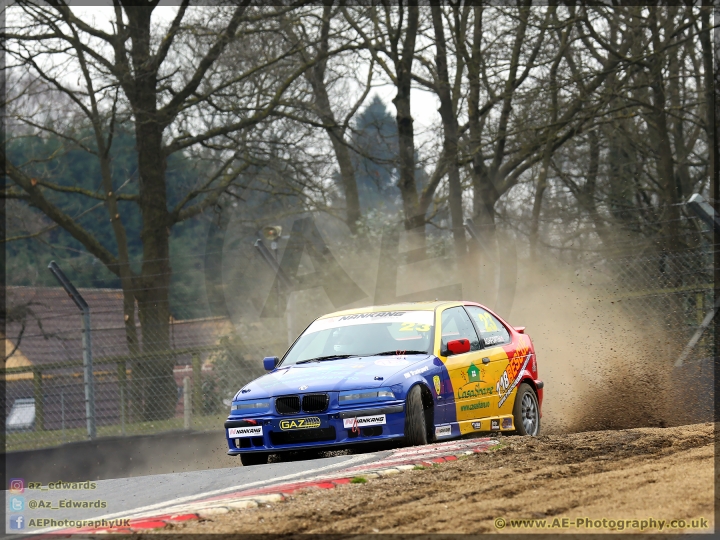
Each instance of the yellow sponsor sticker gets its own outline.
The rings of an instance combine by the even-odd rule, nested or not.
[[[320,427],[321,423],[320,418],[316,417],[306,417],[304,418],[300,418],[285,420],[280,421],[280,428],[284,430],[307,429]]]
[[[441,382],[440,377],[436,375],[436,376],[433,377],[434,387],[435,387],[436,395],[440,395],[441,393]]]

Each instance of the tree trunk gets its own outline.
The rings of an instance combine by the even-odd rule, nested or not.
[[[655,150],[657,174],[661,188],[660,192],[662,203],[666,206],[666,210],[663,214],[663,220],[661,249],[673,253],[679,251],[682,247],[680,236],[680,208],[677,203],[681,202],[675,176],[673,150],[670,140],[670,132],[667,120],[666,107],[665,81],[663,75],[663,57],[661,53],[665,45],[660,38],[660,29],[657,23],[657,9],[651,7],[649,20],[654,54],[651,59],[650,78],[650,88],[652,96],[652,111],[649,115],[651,139]]]
[[[560,178],[563,179],[570,188],[576,198],[581,209],[588,214],[593,224],[595,232],[606,247],[611,248],[615,246],[614,238],[610,235],[607,227],[602,217],[598,211],[596,201],[596,195],[597,179],[599,168],[600,147],[599,138],[596,131],[591,131],[588,133],[589,145],[589,162],[585,184],[580,186],[569,180],[560,173]]]
[[[540,172],[536,188],[532,213],[530,233],[530,246],[531,258],[537,259],[537,245],[539,237],[539,222],[544,194],[547,188],[547,179],[553,152],[552,143],[552,137],[549,135],[543,153]],[[560,37],[560,49],[551,67],[550,72],[549,80],[551,104],[550,116],[552,125],[557,124],[558,114],[558,96],[557,71],[565,50],[569,33],[569,27],[562,32],[558,30]],[[555,17],[555,22],[557,25],[557,20]]]
[[[445,153],[447,157],[447,164],[449,187],[449,203],[454,243],[458,266],[464,265],[466,256],[466,242],[463,218],[462,197],[462,188],[458,163],[458,153],[459,131],[456,113],[453,106],[447,63],[447,54],[441,8],[439,4],[432,4],[431,8],[436,44],[436,63],[438,80],[437,85],[437,93],[440,100],[440,113],[443,125]]]
[[[522,46],[524,42],[531,7],[526,1],[519,13],[519,22],[516,30],[510,62],[502,96],[502,105],[498,121],[498,131],[496,136],[491,164],[487,168],[481,149],[482,142],[481,135],[484,120],[480,112],[480,81],[482,61],[482,8],[475,7],[475,18],[471,59],[468,63],[470,82],[470,89],[468,99],[468,108],[472,163],[472,175],[474,191],[473,210],[473,218],[481,238],[489,247],[495,248],[495,213],[494,206],[500,197],[498,183],[501,179],[500,168],[505,157],[505,147],[513,99],[516,88],[517,72],[520,63]]]
[[[357,233],[357,225],[361,217],[359,196],[354,169],[349,148],[344,139],[344,132],[337,124],[329,102],[329,98],[323,81],[313,77],[311,82],[319,115],[325,124],[332,126],[325,128],[332,144],[340,172],[341,181],[345,197],[346,211],[346,222],[352,234]]]
[[[482,151],[482,134],[484,123],[480,110],[480,94],[481,44],[483,32],[482,24],[484,8],[480,5],[473,7],[473,32],[471,50],[467,64],[469,81],[468,102],[469,145],[468,152],[472,157],[470,171],[473,187],[473,202],[472,211],[473,221],[482,242],[487,241],[487,216],[481,214],[481,206],[486,197],[480,192],[488,185],[481,179],[485,172],[484,159]],[[481,248],[474,242],[470,242],[468,253],[468,266],[482,268],[482,261]],[[467,288],[471,298],[478,297],[480,293],[480,276],[478,272],[468,272],[469,281]],[[492,224],[494,229],[494,220]]]
[[[318,114],[326,126],[325,130],[330,138],[340,171],[341,181],[345,197],[346,209],[346,222],[352,234],[357,233],[357,223],[362,218],[361,214],[358,189],[350,152],[344,137],[344,131],[337,123],[330,102],[325,81],[325,76],[327,61],[329,31],[332,3],[328,3],[324,6],[322,35],[318,48],[318,55],[322,56],[314,68],[308,71],[307,78],[312,87]],[[290,32],[295,36],[291,27]]]
[[[112,173],[110,153],[110,148],[106,146],[98,125],[96,132],[100,160],[102,181],[106,197],[106,207],[109,214],[118,248],[118,274],[120,278],[123,297],[123,312],[125,335],[130,357],[135,357],[139,354],[140,350],[135,318],[135,308],[134,283],[130,262],[126,232],[122,222],[112,182]],[[125,402],[130,402],[130,397],[126,394],[121,397]]]
[[[169,259],[169,218],[165,180],[166,158],[162,142],[163,125],[157,113],[157,78],[150,59],[150,22],[151,8],[127,8],[129,30],[132,40],[131,54],[135,73],[134,81],[135,85],[131,101],[135,118],[135,130],[138,158],[139,184],[139,204],[143,221],[141,233],[143,248],[143,262],[135,293],[138,304],[144,354],[153,354],[152,358],[137,362],[134,368],[133,379],[139,379],[140,396],[133,396],[135,408],[141,407],[142,419],[151,420],[173,417],[177,398],[177,389],[173,374],[174,358],[170,355],[169,326],[170,319],[169,290],[171,271]]]
[[[531,258],[537,260],[537,244],[539,237],[539,221],[544,193],[547,187],[547,179],[550,162],[551,154],[550,148],[546,148],[543,159],[536,186],[532,212],[530,232],[529,237]]]
[[[706,108],[706,127],[709,151],[709,161],[710,193],[714,201],[713,206],[716,212],[720,214],[720,178],[717,167],[720,152],[717,143],[717,132],[716,119],[718,115],[716,108],[720,103],[715,93],[720,86],[720,71],[716,70],[717,60],[713,61],[713,45],[717,46],[720,33],[717,27],[718,17],[714,3],[709,0],[703,0],[703,6],[701,10],[702,31],[700,36],[703,52],[703,59]],[[720,359],[720,317],[715,316],[713,327],[714,333],[713,346],[714,368],[717,372]],[[713,261],[714,265],[714,302],[720,301],[720,250],[714,249]],[[720,406],[715,399],[714,419],[720,418]],[[716,397],[720,391],[720,378],[716,377],[714,388]],[[720,240],[720,234],[715,230],[713,239],[716,246]],[[713,33],[712,40],[709,32]],[[711,15],[713,20],[711,24]]]
[[[410,245],[419,258],[425,247],[425,215],[420,212],[415,177],[415,156],[413,118],[411,114],[410,99],[412,67],[415,51],[415,43],[418,30],[419,8],[416,4],[408,6],[408,23],[406,29],[402,56],[395,57],[397,94],[393,101],[397,111],[396,118],[398,133],[399,155],[399,177],[398,186],[400,190],[404,211],[404,224],[406,231],[410,232]]]

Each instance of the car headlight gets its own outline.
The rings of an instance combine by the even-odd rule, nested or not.
[[[264,400],[262,401],[242,401],[233,403],[231,407],[231,411],[236,411],[241,414],[255,414],[265,412],[269,410],[270,406],[270,400]]]
[[[342,405],[352,403],[360,403],[395,399],[395,394],[388,388],[382,388],[376,389],[357,390],[341,392],[339,395],[339,403]]]

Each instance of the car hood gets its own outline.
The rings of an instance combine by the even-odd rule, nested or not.
[[[247,384],[235,399],[245,399],[262,398],[295,393],[308,393],[318,391],[337,391],[379,387],[390,384],[390,379],[397,373],[407,371],[411,366],[428,358],[431,354],[419,354],[399,357],[393,356],[355,357],[282,367]]]

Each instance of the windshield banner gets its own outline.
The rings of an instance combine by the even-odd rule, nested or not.
[[[357,325],[384,323],[411,323],[423,325],[433,325],[434,321],[434,311],[386,311],[384,312],[374,312],[350,314],[317,320],[308,328],[304,334],[313,333],[330,328],[334,328]]]

